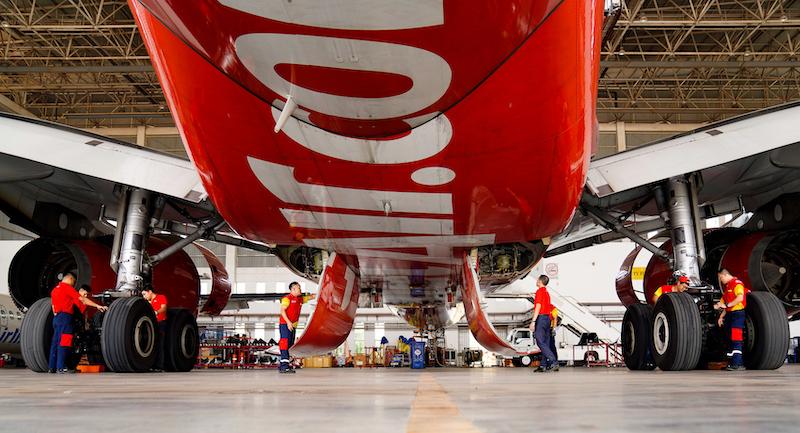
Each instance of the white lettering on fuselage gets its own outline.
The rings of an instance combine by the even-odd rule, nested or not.
[[[417,47],[373,40],[354,39],[350,31],[348,38],[295,34],[259,33],[240,35],[235,42],[235,48],[241,62],[260,82],[283,98],[290,96],[300,106],[281,128],[281,133],[305,149],[337,160],[374,165],[395,165],[422,161],[440,154],[449,144],[453,136],[453,128],[448,118],[431,107],[448,91],[452,78],[452,71],[447,61],[437,54]],[[452,182],[457,173],[439,163],[431,167],[414,167],[406,191],[389,191],[298,182],[294,174],[295,168],[249,156],[248,162],[253,172],[266,189],[288,206],[280,209],[290,227],[354,232],[385,233],[385,236],[317,239],[304,237],[305,245],[372,259],[443,266],[425,277],[446,275],[449,267],[461,262],[453,257],[453,247],[465,248],[495,243],[495,234],[454,235],[453,198],[450,193],[417,192],[419,185],[436,186]],[[271,20],[325,29],[368,30],[397,30],[444,25],[443,0],[270,0],[219,0],[223,5]],[[278,65],[318,67],[399,75],[410,79],[411,87],[399,94],[371,97],[348,96],[302,87],[303,83],[287,80],[275,70]],[[349,119],[401,119],[414,129],[407,135],[387,140],[362,139],[337,135],[312,126],[310,112]],[[342,308],[346,308],[355,276],[349,268],[345,275],[347,286]],[[425,248],[427,255],[377,250],[378,248]],[[273,120],[278,121],[281,103],[275,102],[272,111]],[[388,267],[382,264],[368,269],[405,270],[405,266]],[[311,206],[324,210],[293,209],[294,206]],[[423,215],[393,216],[397,212]]]
[[[293,34],[253,33],[240,36],[235,43],[236,52],[243,65],[266,86],[279,95],[291,96],[300,107],[338,117],[369,120],[397,118],[418,112],[430,106],[441,98],[449,87],[453,75],[449,65],[443,58],[429,51],[404,45],[382,42]],[[379,72],[407,76],[412,82],[412,87],[399,95],[374,98],[336,95],[302,87],[282,77],[276,70],[276,66],[281,64],[314,66],[366,72]]]
[[[397,30],[436,26],[444,23],[443,0],[268,0],[220,0],[221,4],[240,11],[276,21],[322,28],[352,30]]]
[[[331,133],[293,118],[288,119],[281,131],[298,144],[312,151],[341,160],[353,162],[375,164],[399,164],[419,161],[434,156],[440,152],[449,144],[453,133],[452,126],[448,118],[442,114],[433,120],[411,130],[410,134],[394,139],[387,140],[363,139],[343,136]],[[275,122],[279,118],[281,111],[273,107],[272,112]]]
[[[270,192],[285,203],[330,208],[350,209],[385,212],[387,203],[393,212],[440,214],[450,215],[453,211],[451,193],[430,193],[387,191],[356,189],[313,184],[299,183],[294,176],[294,168],[254,158],[248,156],[248,162],[255,175]]]
[[[329,212],[315,212],[302,210],[280,209],[283,215],[292,227],[316,229],[389,233],[445,235],[453,235],[453,219],[441,219],[360,215],[345,214]]]

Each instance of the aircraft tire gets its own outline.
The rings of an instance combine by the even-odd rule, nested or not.
[[[135,296],[114,301],[104,316],[101,337],[101,351],[107,367],[114,372],[142,372],[150,370],[156,361],[159,341],[158,329],[154,312],[149,303],[142,298]]]
[[[649,305],[643,304],[633,304],[627,308],[623,319],[622,332],[622,346],[624,361],[628,369],[636,371],[641,370],[654,370],[655,364],[652,355],[651,345],[652,339],[651,335],[653,315],[652,309]]]
[[[187,309],[170,309],[168,313],[167,328],[163,347],[164,353],[164,364],[162,368],[166,371],[185,372],[189,371],[194,368],[198,358],[199,350],[199,336],[197,324],[193,315]]]
[[[21,338],[20,342],[22,355],[25,363],[29,369],[35,372],[47,372],[49,367],[49,357],[51,341],[53,336],[53,328],[52,324],[53,318],[51,298],[47,297],[37,301],[29,308],[24,317],[20,328]]]
[[[682,371],[696,368],[700,359],[703,341],[702,324],[699,310],[691,296],[687,293],[669,293],[660,297],[654,308],[653,315],[652,352],[656,364],[661,370],[670,371]]]
[[[789,341],[789,326],[785,308],[778,298],[771,292],[750,292],[747,296],[744,354],[744,362],[747,369],[758,370],[773,370],[783,366],[788,349]]]

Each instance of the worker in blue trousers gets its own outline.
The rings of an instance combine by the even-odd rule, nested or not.
[[[62,278],[60,283],[51,291],[52,310],[54,315],[53,322],[53,336],[51,343],[49,361],[49,373],[64,373],[71,372],[67,369],[66,362],[72,349],[73,331],[73,313],[75,306],[82,314],[85,310],[87,305],[94,307],[101,311],[106,311],[107,307],[99,305],[86,296],[81,296],[75,288],[76,278],[73,273],[66,273]]]
[[[532,321],[530,327],[534,334],[537,345],[541,353],[541,361],[540,365],[534,372],[547,372],[557,370],[556,358],[550,346],[552,332],[550,322],[550,315],[552,310],[552,306],[549,294],[546,287],[549,282],[549,278],[545,275],[540,275],[536,281],[537,290],[535,295]]]
[[[295,371],[290,364],[289,348],[294,344],[296,329],[299,321],[302,305],[315,298],[314,294],[303,295],[301,291],[301,285],[297,282],[293,282],[289,284],[290,293],[281,299],[281,313],[279,323],[280,339],[279,343],[280,355],[280,360],[279,373],[294,373]]]

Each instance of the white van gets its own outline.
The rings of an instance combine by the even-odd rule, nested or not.
[[[509,332],[507,340],[514,348],[517,352],[540,352],[533,337],[532,332],[529,328],[515,328]],[[530,366],[533,361],[533,358],[536,354],[525,355],[512,358],[512,362],[514,366],[522,366],[526,367]]]

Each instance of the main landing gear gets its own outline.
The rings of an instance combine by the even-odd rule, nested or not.
[[[90,363],[103,364],[110,370],[116,372],[144,372],[155,368],[167,371],[189,371],[194,367],[199,351],[199,341],[197,325],[193,313],[187,309],[173,308],[168,310],[168,316],[163,334],[160,330],[152,307],[140,294],[145,285],[150,283],[152,266],[220,225],[220,220],[216,219],[200,227],[196,233],[188,236],[154,256],[147,256],[146,247],[156,215],[162,205],[161,199],[146,191],[135,189],[125,191],[121,200],[111,257],[111,266],[117,273],[116,287],[103,293],[103,301],[110,307],[106,313],[97,312],[85,323],[83,314],[74,314],[74,328],[73,351],[67,367],[73,370],[83,355],[88,357]],[[27,365],[35,372],[48,372],[48,360],[53,331],[52,324],[53,317],[50,298],[42,298],[32,305],[22,323],[22,352]]]
[[[692,283],[687,291],[663,294],[653,306],[642,303],[627,307],[622,326],[622,346],[626,366],[632,370],[652,370],[656,367],[666,371],[677,371],[705,368],[711,363],[727,361],[728,334],[716,324],[719,314],[712,306],[721,298],[721,289],[702,283],[699,276],[705,257],[702,233],[697,223],[697,208],[694,190],[694,179],[674,178],[663,184],[660,203],[662,215],[667,221],[674,254],[670,260],[673,269],[680,270],[689,277]],[[752,292],[747,295],[746,318],[744,333],[744,359],[746,368],[760,370],[777,369],[782,365],[787,351],[789,335],[785,308],[777,297],[769,292]]]

